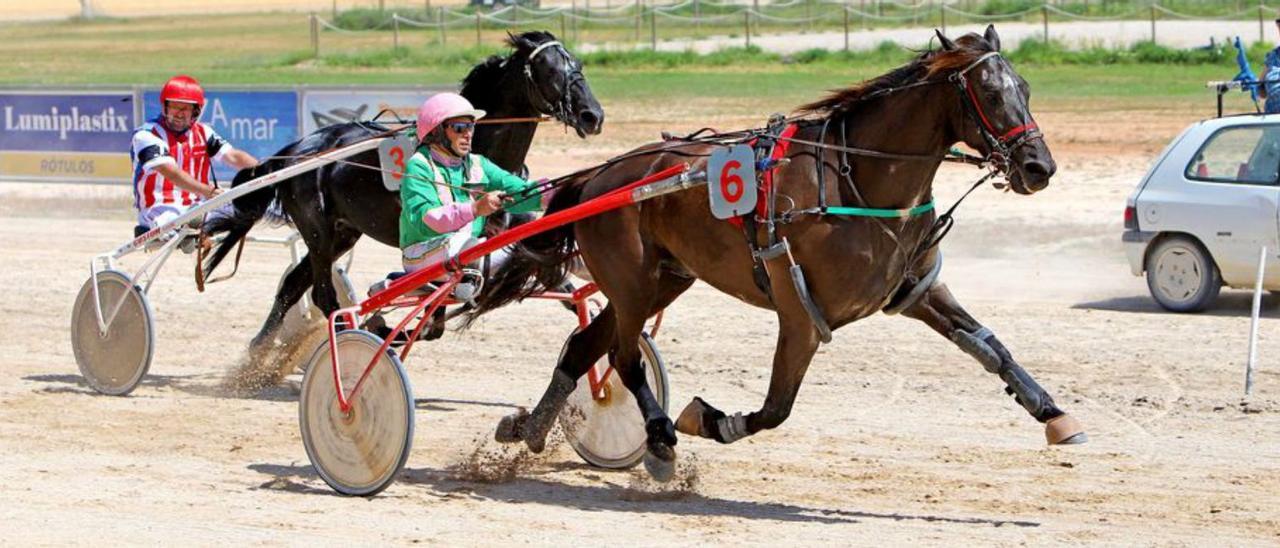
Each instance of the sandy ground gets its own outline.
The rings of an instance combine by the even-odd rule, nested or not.
[[[840,544],[1186,544],[1277,545],[1280,535],[1280,306],[1268,296],[1261,332],[1261,365],[1253,398],[1242,400],[1249,294],[1225,290],[1218,307],[1199,315],[1173,315],[1156,309],[1141,279],[1130,275],[1119,244],[1122,203],[1161,144],[1191,119],[1186,113],[1088,111],[1039,114],[1061,167],[1051,187],[1034,197],[980,190],[960,210],[958,225],[945,244],[944,279],[969,310],[1000,335],[1016,356],[1089,430],[1088,445],[1045,448],[1041,428],[1002,392],[1003,384],[943,338],[907,318],[879,316],[845,327],[816,357],[793,414],[781,428],[729,446],[683,437],[679,482],[656,486],[642,472],[589,469],[562,443],[534,459],[489,441],[498,418],[538,398],[573,321],[553,303],[526,303],[496,312],[474,329],[419,348],[407,363],[417,399],[416,438],[406,469],[385,493],[371,500],[336,496],[312,470],[298,434],[296,375],[277,387],[246,396],[230,396],[220,388],[264,315],[288,252],[262,245],[249,248],[240,276],[198,295],[189,277],[190,257],[177,256],[150,294],[159,333],[152,373],[129,398],[99,396],[81,382],[68,341],[69,314],[90,256],[123,242],[130,229],[127,191],[111,187],[0,185],[0,248],[7,268],[0,270],[0,357],[0,522],[14,543],[311,543],[562,544],[569,539],[591,543]],[[700,284],[669,309],[657,340],[670,371],[673,414],[697,394],[728,412],[756,410],[767,386],[775,319]],[[585,145],[557,131],[544,131],[536,142],[534,173],[552,173],[600,159],[663,128],[642,105],[612,115],[606,135]],[[362,288],[398,263],[395,250],[365,242],[356,251],[354,278]],[[935,187],[941,203],[950,203],[977,172],[947,167]],[[1119,119],[1133,132],[1104,143],[1094,137],[1098,125]],[[716,124],[741,127],[756,120],[722,115]]]

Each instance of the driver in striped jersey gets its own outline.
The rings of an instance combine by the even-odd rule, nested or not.
[[[251,154],[235,149],[209,126],[197,121],[205,104],[204,91],[196,80],[188,76],[176,76],[166,83],[160,94],[161,115],[136,129],[132,139],[133,186],[139,233],[158,227],[182,215],[202,201],[215,196],[222,191],[210,182],[211,160],[218,160],[239,170],[255,166],[258,162]]]

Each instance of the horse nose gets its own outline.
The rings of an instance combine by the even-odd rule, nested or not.
[[[1038,191],[1047,187],[1050,179],[1056,170],[1056,166],[1051,162],[1046,162],[1037,158],[1030,158],[1022,163],[1022,169],[1026,186],[1033,191]]]
[[[593,134],[599,134],[603,121],[603,113],[592,109],[583,109],[578,114],[579,123],[586,133]]]
[[[1035,159],[1024,162],[1023,170],[1029,175],[1039,178],[1043,178],[1047,179],[1053,175],[1056,170],[1055,166],[1050,165],[1047,163],[1038,159]]]

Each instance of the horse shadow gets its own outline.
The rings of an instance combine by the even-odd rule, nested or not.
[[[296,402],[299,394],[297,383],[286,382],[264,388],[251,390],[240,390],[226,387],[217,375],[207,374],[175,375],[160,375],[148,373],[139,383],[138,388],[167,388],[186,394],[196,396],[278,402]],[[68,374],[43,374],[23,377],[23,380],[54,385],[41,388],[35,392],[49,394],[79,394],[97,396],[118,397],[101,394],[88,385],[80,375]],[[125,397],[159,397],[159,396],[135,389]]]
[[[290,378],[271,386],[250,390],[237,390],[224,387],[217,376],[208,374],[174,375],[158,375],[148,373],[139,384],[139,388],[167,388],[190,395],[288,403],[297,403],[300,393],[300,379]],[[51,394],[75,394],[114,397],[99,393],[87,384],[80,374],[40,374],[23,377],[22,380],[52,385],[37,389],[36,393]],[[441,398],[416,398],[414,408],[421,411],[440,412],[455,412],[460,405],[516,409],[517,405],[508,402]],[[156,397],[136,390],[127,397]]]
[[[1094,301],[1079,302],[1071,306],[1072,309],[1149,314],[1181,314],[1166,310],[1159,305],[1148,295],[1116,297]],[[1215,302],[1209,309],[1193,314],[1202,316],[1247,318],[1251,316],[1252,306],[1252,292],[1244,291],[1223,291]],[[1261,301],[1260,318],[1280,318],[1280,296],[1264,293]]]
[[[593,468],[581,463],[550,465],[553,470],[587,470],[602,481],[600,485],[575,485],[524,476],[508,482],[492,483],[469,481],[460,477],[455,471],[429,468],[404,469],[396,479],[397,483],[429,488],[432,495],[445,499],[463,497],[474,500],[508,503],[534,503],[557,506],[590,512],[606,511],[647,514],[668,514],[674,516],[726,517],[760,521],[794,522],[828,524],[858,524],[869,520],[915,521],[999,527],[1040,527],[1040,522],[981,518],[951,517],[927,514],[891,513],[812,507],[798,505],[717,498],[690,491],[653,491],[626,486],[609,480],[618,477],[631,478],[636,472]],[[309,495],[344,496],[328,489],[313,487],[320,480],[311,465],[252,464],[247,468],[273,478],[252,489],[267,489]],[[388,496],[385,491],[379,498]]]
[[[471,400],[440,398],[416,398],[414,401],[416,410],[439,412],[452,412],[458,409],[454,407],[448,405],[459,405],[502,408],[509,409],[516,409],[520,406],[506,402]]]
[[[22,380],[49,385],[36,390],[37,393],[50,394],[78,394],[94,396],[115,397],[102,394],[91,388],[81,375],[75,374],[39,374],[22,377]],[[138,386],[148,388],[170,388],[181,392],[199,395],[204,395],[209,389],[197,381],[207,375],[161,375],[149,374],[144,376]],[[144,394],[134,392],[128,397],[151,397]]]

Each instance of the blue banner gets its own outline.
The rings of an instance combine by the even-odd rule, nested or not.
[[[128,154],[132,131],[137,124],[134,118],[133,94],[129,92],[76,94],[70,93],[49,93],[3,92],[0,96],[0,151],[83,152],[115,153]]]
[[[247,152],[260,159],[276,154],[279,150],[299,138],[298,103],[298,93],[293,91],[207,91],[207,104],[200,117],[201,122],[208,124],[234,147]],[[145,119],[150,120],[160,115],[159,91],[148,91],[143,94]],[[236,170],[214,161],[216,179],[226,186],[234,176]]]
[[[354,89],[337,91],[323,90],[305,92],[303,100],[303,118],[302,123],[305,134],[309,134],[318,129],[331,125],[353,121],[369,121],[382,114],[378,121],[389,124],[401,119],[412,123],[416,118],[417,110],[426,99],[441,90],[359,90]]]

